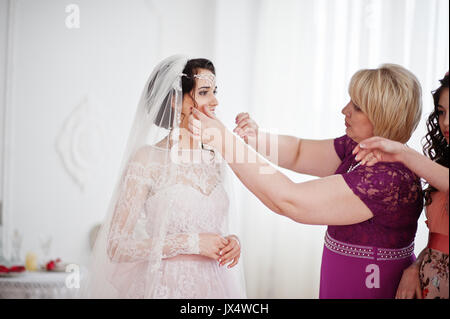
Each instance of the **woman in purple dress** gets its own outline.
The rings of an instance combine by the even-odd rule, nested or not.
[[[345,115],[346,135],[335,139],[323,140],[308,140],[262,132],[246,112],[239,114],[236,119],[237,126],[234,131],[263,156],[279,166],[301,173],[321,177],[315,180],[296,184],[279,171],[274,169],[241,140],[235,136],[208,110],[203,114],[194,109],[189,128],[195,136],[221,153],[243,184],[274,212],[304,224],[327,225],[322,261],[320,289],[320,298],[394,298],[402,273],[415,259],[413,252],[417,221],[423,208],[423,197],[419,178],[401,163],[378,163],[371,167],[359,165],[352,152],[357,143],[375,135],[406,143],[417,126],[421,115],[421,88],[416,76],[399,65],[386,64],[377,69],[360,70],[352,77],[349,87],[350,101],[341,112]]]
[[[427,226],[429,230],[428,243],[411,266],[404,270],[397,292],[396,298],[403,299],[419,298],[436,299],[449,299],[449,72],[447,72],[436,90],[432,92],[434,108],[427,120],[427,132],[423,149],[424,155],[398,142],[379,137],[373,137],[363,141],[352,152],[357,155],[357,159],[361,158],[362,165],[373,166],[377,161],[390,162],[401,162],[426,181],[428,185],[424,189],[426,221]]]

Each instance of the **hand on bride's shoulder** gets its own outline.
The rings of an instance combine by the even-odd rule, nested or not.
[[[229,242],[229,240],[223,237],[219,234],[213,233],[199,233],[199,247],[200,255],[216,260],[220,259],[220,253],[219,255],[220,250],[224,248]]]
[[[240,136],[247,144],[252,144],[253,141],[256,141],[256,138],[258,134],[258,130],[259,128],[256,122],[252,119],[248,113],[239,113],[236,117],[235,121],[237,126],[236,127],[233,131],[234,132]]]

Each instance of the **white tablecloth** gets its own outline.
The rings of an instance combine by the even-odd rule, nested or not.
[[[64,272],[48,272],[38,271],[36,272],[26,272],[19,276],[15,277],[0,277],[0,299],[29,299],[33,298],[46,299],[69,298],[74,298],[78,289],[74,288],[66,288],[66,278],[71,274]]]

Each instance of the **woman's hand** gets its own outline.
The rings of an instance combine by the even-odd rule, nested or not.
[[[228,245],[220,251],[220,255],[222,256],[219,260],[220,264],[218,265],[222,266],[232,261],[232,263],[227,268],[231,268],[235,266],[238,262],[240,257],[241,251],[241,249],[238,237],[235,235],[230,235],[225,238],[229,240],[229,241]]]
[[[220,256],[220,251],[229,245],[229,239],[227,239],[218,234],[212,233],[199,233],[199,249],[200,255],[216,260],[219,260]]]
[[[419,275],[419,268],[417,264],[413,264],[405,269],[402,276],[400,283],[397,289],[396,299],[412,299],[416,298],[418,299],[422,299],[422,295],[420,282]]]
[[[206,107],[204,107],[201,112],[197,109],[193,108],[192,110],[192,114],[189,118],[188,128],[190,133],[193,135],[194,139],[201,139],[202,143],[214,147],[220,150],[225,140],[225,134],[226,130],[224,125],[216,117],[213,112]]]
[[[403,155],[408,151],[408,147],[404,144],[384,138],[380,137],[371,137],[360,142],[354,149],[352,153],[357,154],[355,158],[357,161],[361,161],[362,165],[372,166],[379,162],[401,162],[403,159]]]
[[[256,146],[256,141],[258,134],[258,130],[259,128],[255,121],[251,118],[248,113],[239,113],[236,117],[235,121],[237,125],[233,132],[237,134],[248,144],[254,147]]]

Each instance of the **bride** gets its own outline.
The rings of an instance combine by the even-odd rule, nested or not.
[[[192,112],[192,108],[207,107],[214,112],[218,104],[216,97],[215,69],[212,63],[205,59],[188,59],[182,56],[173,56],[164,60],[155,68],[145,86],[127,144],[119,181],[114,191],[107,215],[95,243],[87,276],[82,283],[81,296],[87,298],[246,298],[242,266],[238,263],[241,251],[238,237],[229,233],[236,224],[232,220],[236,212],[229,185],[228,168],[218,154],[204,148],[187,130],[189,116]]]

